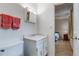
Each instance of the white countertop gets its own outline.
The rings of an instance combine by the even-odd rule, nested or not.
[[[24,35],[24,39],[34,40],[37,41],[42,39],[47,37],[46,36],[40,35],[30,35],[28,36]]]

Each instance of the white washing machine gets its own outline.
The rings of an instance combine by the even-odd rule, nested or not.
[[[35,36],[29,35],[31,36],[24,36],[24,55],[27,56],[45,56],[47,53],[47,37],[42,35],[33,35]]]
[[[5,41],[6,40],[0,40],[0,56],[23,56],[24,55],[23,50],[23,41],[19,40],[11,40],[13,41],[9,40]]]

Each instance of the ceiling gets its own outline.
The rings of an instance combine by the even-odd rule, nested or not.
[[[73,4],[71,3],[62,3],[64,4],[57,5],[55,6],[55,10],[56,12],[60,12],[62,10],[67,10],[71,8],[72,8]]]

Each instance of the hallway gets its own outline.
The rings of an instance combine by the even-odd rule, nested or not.
[[[73,54],[72,49],[70,45],[69,41],[58,40],[57,42],[56,40],[55,47],[55,55],[58,56],[72,56]]]

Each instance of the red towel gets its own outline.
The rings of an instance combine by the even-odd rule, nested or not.
[[[7,15],[3,14],[2,17],[2,28],[7,29],[11,28],[12,24],[12,16]]]
[[[12,28],[13,29],[19,29],[20,27],[20,18],[16,17],[13,17]]]

